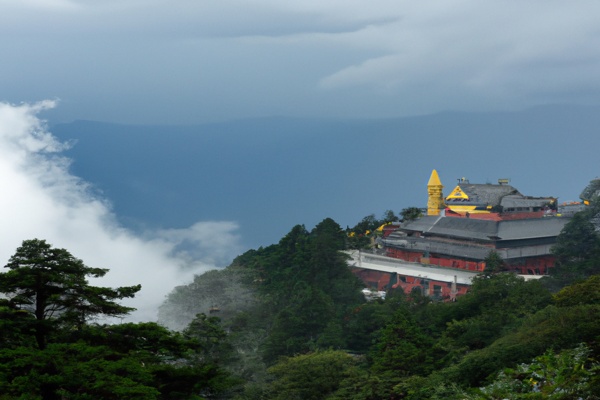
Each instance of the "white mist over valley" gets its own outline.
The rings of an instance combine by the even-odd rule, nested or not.
[[[67,146],[55,138],[38,115],[55,106],[54,102],[44,101],[39,103],[18,105],[0,104],[0,176],[3,186],[0,202],[3,222],[0,226],[0,259],[4,264],[23,240],[37,238],[46,240],[55,247],[65,248],[88,266],[111,269],[98,285],[112,287],[141,284],[143,289],[134,298],[123,303],[138,309],[130,317],[134,320],[156,320],[157,307],[175,286],[189,282],[194,275],[219,266],[215,262],[240,252],[237,223],[229,221],[212,221],[198,222],[185,229],[168,229],[135,234],[119,224],[111,208],[110,200],[98,196],[87,182],[69,172],[71,160],[62,155]],[[203,252],[192,253],[181,248],[184,242]]]

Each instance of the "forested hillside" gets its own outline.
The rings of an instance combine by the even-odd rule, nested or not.
[[[600,203],[596,200],[565,227],[555,248],[559,263],[554,276],[528,282],[510,273],[489,271],[475,279],[469,292],[453,303],[433,302],[417,293],[389,292],[385,299],[366,302],[361,292],[363,285],[347,268],[344,248],[369,244],[351,235],[394,217],[392,212],[379,221],[371,215],[345,231],[329,217],[310,230],[298,224],[276,244],[243,253],[227,268],[197,276],[191,284],[175,288],[160,309],[160,322],[124,323],[104,318],[125,316],[131,309],[117,304],[120,299],[135,296],[140,286],[114,288],[92,286],[87,278],[102,278],[109,270],[88,267],[65,249],[56,249],[41,239],[25,240],[0,274],[0,291],[5,296],[0,303],[0,399],[359,399],[576,399],[597,399],[600,392],[600,269],[600,237],[594,223],[600,212]],[[413,213],[404,212],[402,218],[409,218]]]
[[[554,275],[540,280],[527,281],[507,272],[486,273],[476,278],[468,294],[451,303],[438,303],[414,293],[392,292],[383,300],[367,302],[360,295],[361,284],[348,272],[341,248],[367,244],[348,236],[348,232],[364,230],[384,221],[368,216],[347,232],[328,218],[309,231],[297,225],[275,245],[250,251],[238,257],[230,267],[197,277],[193,284],[175,289],[161,308],[161,319],[174,325],[191,318],[194,310],[206,313],[212,308],[221,320],[231,352],[221,365],[244,382],[228,395],[240,399],[399,399],[594,398],[600,391],[600,381],[597,377],[600,331],[600,237],[591,223],[600,211],[597,200],[566,226],[555,249],[559,262]],[[237,307],[231,293],[240,292],[242,307]]]

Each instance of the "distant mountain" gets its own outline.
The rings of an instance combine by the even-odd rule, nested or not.
[[[364,120],[335,120],[274,117],[187,126],[135,126],[86,121],[52,125],[51,130],[60,140],[73,141],[74,145],[65,154],[73,159],[72,172],[92,183],[101,194],[112,202],[115,213],[124,225],[133,229],[148,227],[186,227],[198,221],[230,220],[239,222],[244,244],[252,248],[274,243],[296,224],[306,224],[309,229],[326,217],[331,217],[342,226],[353,225],[366,215],[373,213],[379,216],[387,209],[397,211],[410,206],[423,206],[426,202],[426,183],[432,169],[437,169],[446,191],[452,190],[457,178],[466,177],[472,182],[496,182],[498,178],[506,178],[525,195],[558,197],[562,200],[574,200],[591,179],[599,174],[598,150],[600,146],[600,107],[568,106],[540,106],[519,112],[465,113],[451,112],[408,118]]]

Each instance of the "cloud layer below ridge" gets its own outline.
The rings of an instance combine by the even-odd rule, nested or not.
[[[154,321],[158,307],[168,293],[177,285],[189,282],[194,275],[219,266],[235,257],[240,250],[237,224],[233,222],[199,222],[186,229],[168,229],[157,232],[147,232],[141,238],[120,226],[107,201],[94,195],[88,184],[69,172],[70,160],[60,155],[65,145],[57,141],[36,114],[54,106],[54,102],[46,101],[34,104],[12,105],[0,102],[0,180],[3,184],[0,205],[3,222],[0,226],[0,262],[4,264],[23,240],[37,238],[46,240],[55,247],[65,248],[87,265],[111,270],[106,276],[92,284],[112,287],[142,284],[142,290],[134,299],[123,302],[138,309],[132,316],[133,320]]]

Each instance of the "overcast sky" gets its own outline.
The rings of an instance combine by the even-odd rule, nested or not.
[[[0,0],[0,99],[14,104],[60,98],[60,106],[50,113],[51,118],[65,122],[77,119],[143,123],[184,123],[272,115],[315,116],[403,116],[449,110],[515,110],[534,105],[552,103],[600,104],[600,4],[596,1],[463,1],[339,0],[211,0],[103,0]]]

